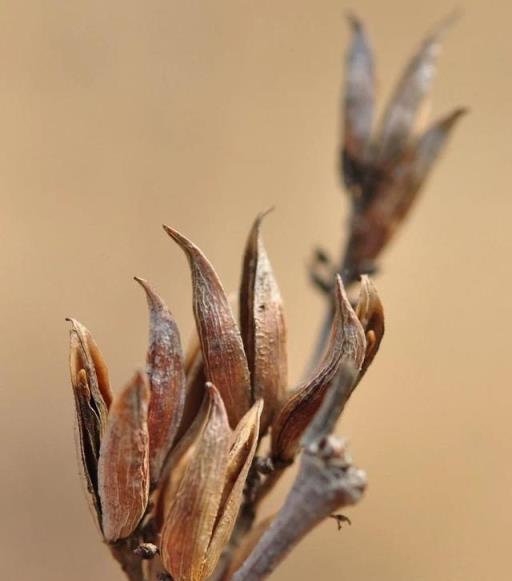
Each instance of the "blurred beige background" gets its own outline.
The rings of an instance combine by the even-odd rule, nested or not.
[[[190,285],[185,259],[159,227],[165,220],[194,239],[214,262],[228,289],[236,288],[244,237],[255,213],[273,204],[278,208],[265,225],[266,242],[286,300],[293,378],[299,375],[313,343],[323,311],[322,302],[306,281],[305,264],[316,242],[338,252],[348,202],[340,192],[335,171],[343,51],[349,38],[343,12],[350,7],[365,19],[378,54],[381,95],[386,96],[403,63],[428,28],[452,8],[443,1],[266,1],[42,1],[10,2],[0,4],[0,312],[1,468],[0,493],[2,580],[122,580],[122,576],[99,541],[83,500],[74,456],[72,396],[68,385],[66,316],[76,316],[93,331],[108,360],[117,387],[144,361],[147,327],[145,300],[131,276],[147,276],[166,297],[187,337],[191,328]],[[353,400],[340,429],[351,440],[354,458],[369,473],[370,485],[365,501],[349,513],[354,523],[338,534],[332,521],[320,526],[289,558],[272,578],[365,581],[498,581],[510,579],[512,394],[509,344],[512,231],[511,163],[512,108],[510,4],[476,0],[459,3],[465,15],[448,38],[434,92],[434,115],[464,103],[473,111],[461,124],[407,226],[385,256],[378,285],[386,307],[388,330],[380,355]]]

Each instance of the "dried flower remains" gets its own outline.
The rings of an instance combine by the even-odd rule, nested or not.
[[[163,228],[186,255],[191,275],[195,334],[186,353],[173,314],[147,280],[136,277],[148,301],[149,335],[145,369],[136,372],[121,391],[113,396],[106,364],[90,332],[79,322],[70,318],[70,369],[76,414],[77,448],[86,495],[101,536],[131,581],[190,581],[217,580],[253,581],[267,577],[296,544],[318,523],[363,497],[367,476],[353,465],[344,441],[332,434],[346,404],[376,356],[384,334],[384,308],[369,273],[375,271],[377,260],[410,208],[462,110],[458,109],[418,134],[415,127],[418,112],[429,91],[446,22],[429,35],[407,67],[378,128],[374,128],[375,77],[373,54],[361,21],[351,17],[352,41],[348,54],[343,113],[345,130],[342,151],[343,182],[353,201],[346,248],[337,265],[321,250],[312,265],[311,278],[328,296],[327,315],[310,371],[299,385],[289,386],[285,316],[279,287],[263,243],[261,229],[265,213],[259,214],[251,227],[243,255],[237,322],[224,288],[212,264],[197,245],[169,225]],[[284,503],[275,516],[260,518],[260,504],[299,455],[299,472]]]

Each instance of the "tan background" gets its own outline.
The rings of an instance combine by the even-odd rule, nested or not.
[[[68,384],[66,316],[75,315],[91,328],[107,356],[117,387],[143,362],[147,330],[145,303],[131,276],[147,276],[170,302],[186,337],[191,328],[190,285],[184,257],[159,228],[164,220],[186,233],[205,249],[230,290],[237,285],[241,248],[250,222],[258,211],[274,204],[278,209],[265,225],[265,237],[287,304],[293,377],[299,375],[317,331],[323,304],[305,280],[305,262],[315,242],[337,251],[348,204],[339,191],[335,170],[342,55],[349,36],[342,17],[347,5],[338,1],[85,1],[7,1],[0,4],[0,320],[1,458],[0,501],[2,580],[92,581],[123,578],[98,540],[81,493],[74,456],[72,399]],[[510,579],[510,534],[512,519],[510,296],[512,110],[510,7],[508,2],[460,1],[465,15],[448,40],[434,94],[434,115],[464,103],[471,107],[406,228],[386,256],[378,285],[386,305],[388,332],[380,356],[353,401],[340,430],[350,437],[356,461],[369,472],[370,486],[364,502],[350,513],[354,525],[338,534],[332,521],[324,524],[301,545],[275,575],[275,579],[341,579],[353,581],[497,581]],[[417,1],[354,1],[352,5],[367,21],[377,52],[382,94],[386,95],[403,62],[427,29],[450,9],[443,0]]]

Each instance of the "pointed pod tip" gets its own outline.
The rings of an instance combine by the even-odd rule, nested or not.
[[[360,32],[363,28],[363,24],[361,20],[357,15],[356,13],[351,10],[347,10],[346,13],[346,19],[349,24],[354,32]]]
[[[142,287],[145,293],[150,309],[159,308],[165,308],[165,304],[152,287],[147,280],[134,276],[134,280]]]
[[[147,374],[145,370],[141,368],[137,368],[134,372],[131,379],[128,383],[127,388],[130,388],[136,390],[144,389],[146,386],[149,390],[148,378]]]
[[[435,25],[430,33],[427,38],[427,42],[435,41],[438,42],[444,40],[445,36],[454,25],[459,21],[463,14],[461,7],[456,7],[450,12],[439,22]]]
[[[186,252],[189,253],[192,251],[198,251],[197,247],[186,237],[176,230],[164,224],[163,227],[164,231]]]
[[[447,15],[443,20],[441,26],[448,28],[458,23],[464,14],[464,9],[460,6],[455,6]]]
[[[71,317],[66,317],[65,320],[66,322],[70,323],[71,327],[70,332],[80,332],[80,330],[86,331],[85,327],[76,319]]]
[[[152,289],[147,280],[137,276],[134,276],[133,279],[145,290],[148,295],[153,293]]]
[[[224,418],[227,424],[228,421],[226,409],[224,402],[220,393],[217,387],[211,382],[207,381],[205,384],[206,393],[210,401],[210,405],[214,406],[221,414]]]
[[[254,221],[253,226],[252,228],[253,232],[258,232],[263,221],[267,216],[275,210],[275,206],[272,206],[258,213]]]
[[[360,283],[362,288],[365,288],[371,290],[376,291],[376,288],[374,283],[370,276],[366,274],[362,274],[360,279]]]
[[[457,108],[451,113],[451,116],[454,120],[466,115],[470,113],[470,109],[465,106],[461,106]]]
[[[169,310],[163,300],[148,281],[142,278],[134,276],[134,279],[142,288],[145,292],[148,303],[150,310],[161,309],[167,311]]]
[[[259,421],[264,407],[264,402],[263,398],[260,398],[255,401],[251,407],[246,413],[246,417],[248,417],[252,416]]]
[[[273,205],[260,212],[259,216],[260,220],[261,220],[267,216],[268,215],[274,212],[276,208],[275,205]]]
[[[345,288],[343,281],[343,280],[340,274],[336,274],[336,295],[339,300],[348,301]]]
[[[445,131],[449,131],[459,120],[470,112],[469,108],[462,106],[456,108],[452,111],[440,119],[437,124],[433,125],[440,128]]]
[[[256,419],[258,423],[259,429],[261,429],[260,423],[264,407],[264,399],[260,398],[253,404],[253,408]]]
[[[149,399],[150,395],[150,386],[148,376],[145,370],[139,368],[135,370],[131,380],[127,385],[125,389],[126,394],[130,393],[134,395],[136,394],[137,399],[140,398],[147,403]]]

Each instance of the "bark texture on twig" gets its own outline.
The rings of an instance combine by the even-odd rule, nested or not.
[[[353,384],[357,374],[353,367],[347,366],[342,370],[343,379],[333,385],[303,440],[305,446],[297,478],[282,508],[274,521],[243,565],[233,576],[233,581],[256,581],[267,577],[307,533],[328,516],[338,509],[359,502],[366,486],[366,474],[353,466],[344,441],[330,434],[345,400],[347,386]]]

